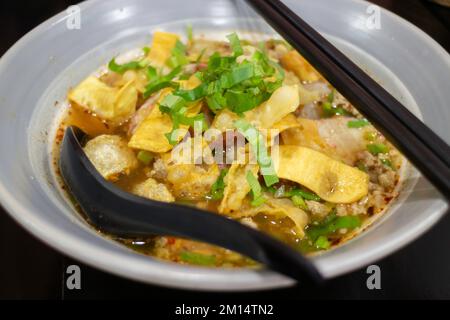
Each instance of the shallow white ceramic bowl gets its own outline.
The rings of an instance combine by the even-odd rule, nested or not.
[[[197,31],[223,33],[239,30],[258,30],[270,33],[270,29],[261,21],[240,19],[250,12],[244,9],[236,10],[231,1],[219,0],[171,0],[159,1],[137,0],[110,0],[106,1],[89,1],[81,4],[81,30],[68,30],[66,26],[67,15],[63,13],[54,17],[31,32],[1,58],[0,67],[0,201],[13,217],[25,228],[51,246],[85,263],[115,274],[140,281],[175,287],[208,290],[245,290],[284,287],[292,284],[291,280],[269,271],[231,270],[213,270],[181,266],[158,261],[135,253],[113,242],[99,236],[89,228],[60,193],[55,185],[49,158],[49,147],[59,109],[54,101],[64,101],[66,91],[99,66],[118,53],[151,42],[151,32],[157,28],[182,33],[186,24],[190,21]],[[450,57],[442,48],[415,27],[386,11],[381,12],[381,30],[368,30],[365,25],[369,3],[353,0],[291,0],[285,2],[368,71],[407,106],[449,142],[450,113],[448,107],[450,99]],[[364,234],[335,250],[314,258],[314,262],[326,277],[330,278],[357,269],[393,252],[419,236],[437,222],[447,209],[445,203],[424,179],[416,177],[406,180],[407,191],[386,215]]]

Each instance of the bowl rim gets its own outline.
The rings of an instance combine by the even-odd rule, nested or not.
[[[132,267],[116,267],[121,265],[119,257],[112,253],[105,257],[104,249],[90,245],[89,242],[74,235],[68,235],[55,226],[50,226],[34,216],[33,211],[21,204],[9,191],[4,182],[0,180],[0,203],[8,214],[18,223],[33,235],[51,247],[62,253],[82,262],[107,272],[134,280],[171,287],[201,290],[215,290],[226,291],[271,289],[284,287],[296,284],[292,280],[267,270],[254,271],[250,270],[210,270],[206,273],[204,268],[189,268],[190,278],[186,280],[187,268],[182,266],[171,266],[172,276],[168,277],[164,270],[156,272],[163,278],[157,276],[146,281],[143,276],[141,265],[149,268],[143,259],[135,259],[136,265]],[[363,260],[368,263],[378,260],[406,245],[430,229],[445,213],[447,209],[443,208],[421,224],[415,229],[403,234],[397,243],[387,244],[369,257],[362,257],[359,261]],[[28,42],[45,32],[55,24],[67,19],[67,13],[63,11],[45,21],[30,31],[13,45],[0,59],[0,73],[19,50],[27,46]],[[450,66],[450,56],[447,51],[426,33],[410,22],[381,7],[383,14],[387,15],[422,39],[432,49]],[[354,270],[360,267],[360,262],[354,262],[352,267],[338,269],[332,274],[327,274],[328,279]],[[99,0],[87,0],[78,4],[81,10],[85,10],[96,4]],[[195,286],[194,282],[205,275],[213,282],[207,283],[199,281]],[[359,4],[374,5],[364,0],[342,0]],[[213,281],[220,278],[226,279],[226,281]],[[156,263],[154,271],[161,265]],[[102,260],[96,256],[101,253]],[[60,239],[55,243],[54,239]],[[114,265],[115,269],[110,266]]]

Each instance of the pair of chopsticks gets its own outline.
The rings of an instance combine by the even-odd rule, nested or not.
[[[246,0],[277,32],[297,50],[343,95],[384,135],[397,147],[449,201],[450,192],[450,147],[437,135],[416,117],[398,101],[334,46],[279,0]]]

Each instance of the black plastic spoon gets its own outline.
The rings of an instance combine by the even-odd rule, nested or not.
[[[222,216],[190,207],[159,202],[139,197],[121,190],[104,179],[97,171],[84,152],[80,142],[85,134],[76,127],[70,127],[66,130],[62,145],[59,165],[64,179],[70,191],[93,224],[102,231],[121,237],[134,237],[154,235],[176,236],[193,239],[223,247],[245,255],[265,265],[269,268],[295,279],[303,283],[323,283],[323,277],[309,260],[293,249],[279,241],[263,233]]]

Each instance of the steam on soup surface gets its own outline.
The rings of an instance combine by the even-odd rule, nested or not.
[[[304,253],[323,251],[347,240],[381,213],[396,195],[403,158],[383,136],[299,54],[283,41],[271,40],[258,43],[242,40],[234,33],[221,42],[191,37],[185,42],[176,34],[155,32],[151,46],[131,51],[118,57],[92,74],[68,92],[69,107],[60,129],[70,125],[79,127],[88,134],[84,150],[102,176],[122,189],[142,197],[169,203],[182,203],[229,217],[274,236]],[[138,251],[175,262],[207,266],[249,266],[254,262],[233,252],[206,244],[162,235],[141,239],[115,239]]]

